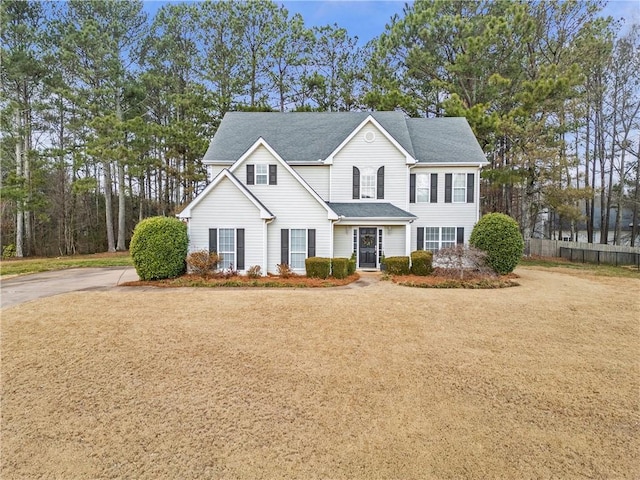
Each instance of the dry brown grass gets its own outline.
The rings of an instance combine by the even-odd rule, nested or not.
[[[76,293],[36,301],[2,311],[2,478],[304,478],[362,479],[402,478],[640,478],[639,356],[640,336],[638,324],[640,280],[591,277],[521,268],[518,288],[490,290],[441,290],[406,288],[385,281],[363,288],[285,290],[143,289]]]

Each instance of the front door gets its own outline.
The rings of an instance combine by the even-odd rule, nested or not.
[[[359,268],[376,268],[376,238],[377,228],[359,228]]]

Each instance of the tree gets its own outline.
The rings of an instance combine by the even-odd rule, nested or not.
[[[17,257],[32,254],[34,246],[34,236],[32,212],[32,204],[34,200],[34,181],[33,162],[36,153],[34,149],[34,117],[38,93],[46,80],[47,72],[42,26],[44,19],[43,5],[39,2],[14,0],[0,3],[0,36],[2,40],[1,61],[1,79],[3,97],[2,106],[3,117],[10,117],[11,121],[4,120],[3,124],[10,128],[15,174],[3,179],[3,197],[9,197],[15,202],[16,214],[15,243]]]

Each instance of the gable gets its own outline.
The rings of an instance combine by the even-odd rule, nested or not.
[[[373,116],[369,116],[355,129],[341,143],[327,158],[325,162],[329,164],[333,163],[334,159],[342,153],[345,148],[349,148],[351,152],[356,151],[364,155],[373,153],[384,149],[387,154],[391,153],[393,157],[400,155],[408,165],[415,163],[413,156],[392,136],[382,126]]]
[[[223,190],[230,192],[229,189],[233,189],[233,194],[229,193],[224,198],[228,198],[229,205],[232,211],[234,203],[239,198],[243,201],[249,202],[257,211],[262,219],[270,219],[275,217],[265,205],[250,192],[228,169],[223,169],[214,179],[184,210],[177,215],[180,218],[187,219],[192,217],[195,209],[202,203],[209,203],[210,199],[219,195],[212,192],[221,184],[225,184]],[[228,202],[224,201],[223,205]]]
[[[277,175],[278,181],[276,185],[251,185],[250,187],[257,197],[263,199],[274,208],[278,205],[286,204],[288,196],[298,200],[292,200],[288,205],[288,210],[295,210],[302,198],[307,198],[312,202],[307,207],[319,206],[324,211],[329,219],[338,219],[337,215],[324,201],[304,180],[293,168],[286,163],[272,147],[260,137],[241,157],[238,161],[233,164],[229,170],[237,176],[241,182],[247,185],[247,165],[265,164],[277,166]]]

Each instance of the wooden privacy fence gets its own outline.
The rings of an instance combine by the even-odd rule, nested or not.
[[[634,265],[640,269],[640,248],[636,247],[596,244],[580,242],[571,242],[555,240],[537,239],[529,239],[527,242],[525,253],[529,255],[533,255],[545,257],[560,257],[575,262],[618,265]]]

